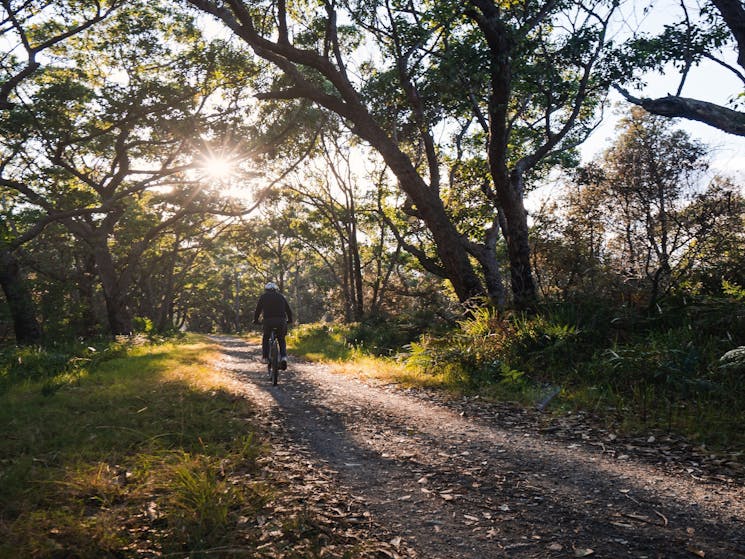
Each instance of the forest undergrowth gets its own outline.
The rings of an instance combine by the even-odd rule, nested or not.
[[[296,327],[291,336],[291,350],[310,359],[330,361],[335,370],[383,378],[406,385],[441,389],[456,395],[474,395],[493,400],[511,401],[542,408],[548,413],[561,414],[576,410],[586,410],[598,421],[629,433],[642,433],[653,429],[673,432],[711,448],[743,448],[745,436],[738,426],[745,424],[745,303],[736,296],[724,298],[679,298],[643,312],[593,302],[544,304],[533,314],[479,310],[453,327],[421,333],[404,343],[395,323],[337,325],[319,324]]]

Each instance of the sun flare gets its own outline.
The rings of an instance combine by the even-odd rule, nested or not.
[[[210,157],[203,160],[202,168],[208,177],[215,179],[224,179],[230,177],[235,171],[234,164],[229,159],[218,157]]]

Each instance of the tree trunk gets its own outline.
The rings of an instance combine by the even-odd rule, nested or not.
[[[361,261],[357,239],[357,235],[355,211],[354,205],[351,205],[352,224],[348,227],[349,233],[349,245],[351,270],[353,289],[355,297],[355,304],[353,312],[354,320],[358,322],[364,318],[363,282]]]
[[[492,305],[498,308],[503,308],[506,303],[506,297],[500,263],[497,258],[496,247],[499,231],[499,224],[495,223],[487,233],[484,245],[474,243],[470,245],[469,251],[474,258],[478,261],[484,276],[488,296]]]
[[[110,332],[113,336],[122,335],[130,335],[133,330],[132,316],[127,304],[127,286],[118,278],[113,259],[107,245],[105,236],[100,236],[95,239],[89,239],[91,244],[98,274],[102,284],[106,306]]]
[[[42,336],[42,330],[36,316],[36,311],[31,294],[26,286],[16,259],[10,252],[4,251],[0,254],[0,283],[6,298],[13,321],[17,345],[32,345],[40,343]]]
[[[484,15],[475,19],[485,36],[491,55],[491,90],[489,102],[489,133],[487,149],[490,172],[494,184],[498,211],[502,212],[503,233],[507,245],[514,305],[518,308],[530,308],[535,304],[537,297],[532,274],[527,218],[523,197],[523,169],[518,166],[510,172],[508,168],[508,154],[510,150],[510,130],[508,114],[512,90],[512,58],[515,46],[510,30],[500,18],[499,10],[491,3],[472,2]]]
[[[85,337],[92,337],[96,335],[98,322],[96,318],[95,284],[96,278],[95,261],[92,255],[86,253],[79,264],[79,278],[77,288],[80,296],[83,309],[81,326],[82,332]]]
[[[515,180],[520,182],[520,186],[511,184],[507,195],[502,197],[502,203],[507,229],[505,233],[510,269],[511,285],[515,306],[520,309],[531,308],[536,302],[537,298],[535,285],[532,273],[531,254],[527,216],[521,192],[522,176]]]
[[[461,236],[447,214],[438,193],[427,185],[411,164],[410,160],[385,134],[376,124],[370,121],[366,127],[358,126],[355,132],[376,148],[397,178],[402,190],[410,196],[429,231],[432,233],[437,253],[448,280],[450,281],[458,298],[462,302],[484,295],[484,288],[470,261]]]

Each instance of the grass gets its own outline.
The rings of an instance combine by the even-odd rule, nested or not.
[[[311,361],[324,362],[334,372],[353,375],[386,383],[395,383],[405,387],[414,387],[440,390],[454,397],[476,394],[490,395],[494,400],[515,399],[527,404],[527,396],[522,392],[511,390],[507,385],[496,385],[489,387],[477,386],[467,380],[466,375],[460,367],[447,365],[431,367],[412,357],[412,346],[416,347],[416,343],[408,344],[397,354],[391,347],[385,352],[394,355],[386,356],[371,352],[363,345],[349,340],[356,332],[355,325],[306,324],[293,329],[288,336],[288,350],[293,354]]]
[[[215,349],[194,338],[187,343],[152,345],[123,350],[92,368],[78,366],[74,374],[64,366],[48,378],[42,378],[36,358],[33,379],[5,383],[0,405],[0,557],[76,557],[85,558],[145,556],[173,553],[196,557],[235,543],[240,536],[236,529],[239,519],[251,518],[269,498],[270,490],[261,483],[237,484],[236,480],[254,472],[263,449],[249,424],[252,410],[246,400],[232,393],[211,364]]]

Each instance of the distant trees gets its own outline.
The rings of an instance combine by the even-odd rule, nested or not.
[[[531,230],[524,198],[533,186],[579,164],[576,149],[599,122],[608,87],[635,79],[638,73],[677,60],[682,77],[675,98],[680,98],[688,72],[703,58],[714,59],[742,78],[736,67],[718,56],[726,45],[739,45],[741,5],[715,0],[666,27],[661,37],[636,37],[621,46],[605,37],[620,5],[610,0],[532,2],[382,0],[343,2],[164,0],[157,2],[9,0],[0,5],[3,56],[0,60],[0,280],[5,304],[0,317],[13,323],[18,343],[39,343],[44,325],[50,332],[125,334],[142,327],[238,330],[247,326],[253,301],[267,280],[277,281],[303,319],[335,318],[354,322],[411,308],[414,300],[449,315],[450,306],[479,303],[530,309],[539,297],[597,296],[652,306],[672,290],[720,290],[718,278],[742,284],[742,195],[729,179],[706,177],[706,148],[661,119],[634,110],[622,124],[617,142],[598,160],[574,171],[566,197],[537,216]],[[207,37],[199,27],[210,14],[235,35],[227,42]],[[229,160],[223,176],[209,175],[203,164],[206,157]]]
[[[110,334],[118,335],[133,332],[131,291],[145,250],[157,239],[188,219],[213,213],[232,214],[243,212],[239,203],[216,196],[199,170],[214,118],[238,111],[225,92],[244,76],[245,64],[233,73],[227,70],[232,55],[226,46],[204,44],[186,15],[152,3],[129,3],[112,12],[106,21],[98,21],[94,30],[81,25],[54,49],[54,57],[46,67],[15,81],[14,94],[22,100],[1,114],[0,171],[6,199],[3,258],[8,263],[2,276],[6,297],[16,317],[18,341],[27,340],[24,330],[33,331],[33,321],[17,280],[10,286],[15,251],[35,238],[49,223],[59,222],[86,246],[102,289]],[[85,6],[69,5],[64,13],[74,22],[74,14],[85,13]],[[14,29],[19,28],[17,12],[10,18]],[[36,25],[33,15],[26,19]]]
[[[744,241],[745,200],[735,185],[719,176],[707,181],[708,154],[706,148],[662,117],[650,115],[637,108],[619,124],[620,135],[599,162],[589,165],[576,174],[565,200],[564,218],[557,223],[550,213],[542,225],[555,231],[538,241],[540,255],[545,259],[548,250],[554,250],[555,265],[539,264],[540,277],[553,277],[555,286],[564,292],[572,282],[574,289],[583,284],[583,276],[589,277],[596,289],[605,283],[606,295],[615,292],[651,308],[669,291],[684,288],[696,292],[712,260],[717,260],[723,249]],[[706,279],[706,287],[713,292],[721,291],[721,282],[717,285]],[[565,246],[566,250],[557,253],[557,248]]]
[[[9,0],[3,2],[0,11],[0,35],[7,49],[0,61],[0,119],[6,122],[7,112],[17,106],[17,89],[38,72],[42,66],[39,57],[57,49],[67,41],[102,21],[122,4],[121,0],[76,2],[36,0]],[[2,209],[4,222],[0,228],[0,284],[9,306],[17,342],[21,344],[34,344],[41,340],[42,330],[36,315],[35,305],[20,268],[16,251],[25,243],[37,236],[46,225],[71,213],[54,209],[45,215],[30,217],[29,212],[17,223],[18,213],[9,211],[8,199],[14,199],[19,192],[25,195],[27,184],[7,175],[9,169],[16,164],[13,160],[18,154],[18,147],[13,147],[0,158],[0,192],[5,202]]]

